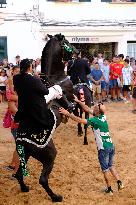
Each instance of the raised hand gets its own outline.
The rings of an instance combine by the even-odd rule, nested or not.
[[[61,108],[63,107],[59,108],[59,113],[66,115],[69,115],[69,112],[63,108]]]

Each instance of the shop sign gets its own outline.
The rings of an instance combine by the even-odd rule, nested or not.
[[[71,43],[92,43],[93,42],[98,43],[99,42],[99,38],[97,37],[80,37],[74,36],[76,37],[71,37],[71,41],[70,39]]]

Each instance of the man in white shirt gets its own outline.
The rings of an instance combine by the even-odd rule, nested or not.
[[[133,69],[132,68],[129,64],[129,60],[127,59],[125,59],[124,62],[124,67],[122,69],[122,77],[121,79],[123,87],[122,91],[123,91],[124,100],[127,102],[128,99],[129,101],[129,92],[131,91],[131,87],[132,73]]]

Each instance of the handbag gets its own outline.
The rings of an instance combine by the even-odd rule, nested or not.
[[[12,122],[11,114],[9,110],[7,110],[3,119],[3,126],[4,128],[8,128],[11,127],[11,120]]]

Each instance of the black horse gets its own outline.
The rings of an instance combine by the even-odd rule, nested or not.
[[[93,104],[93,92],[92,90],[87,83],[80,83],[82,82],[79,83],[75,85],[74,86],[74,93],[78,98],[80,101],[84,102],[87,106],[91,107]],[[79,117],[82,118],[82,116],[84,112],[84,111],[79,104],[76,104],[75,109],[73,111],[74,114]],[[87,127],[88,126],[84,125],[84,140],[83,144],[86,145],[88,145],[87,134]],[[83,131],[82,126],[79,122],[78,125],[78,135],[79,137],[83,135]],[[89,115],[86,111],[85,114],[85,119],[89,118]]]
[[[71,81],[65,76],[64,71],[64,65],[63,61],[68,60],[71,56],[73,52],[79,52],[65,39],[64,35],[58,34],[54,36],[50,36],[49,35],[50,39],[45,46],[42,53],[41,62],[41,76],[43,81],[45,85],[37,78],[25,73],[19,74],[14,80],[14,85],[17,91],[19,98],[19,103],[18,114],[14,117],[17,118],[23,119],[19,125],[16,142],[17,146],[17,150],[20,158],[20,165],[18,170],[15,176],[17,179],[23,192],[29,192],[29,187],[24,183],[23,176],[27,175],[26,164],[30,156],[32,156],[43,164],[43,169],[40,177],[39,182],[54,202],[58,202],[62,201],[62,196],[58,195],[53,192],[49,186],[48,182],[49,174],[51,173],[56,155],[56,150],[52,139],[52,135],[54,131],[57,127],[61,123],[63,119],[62,115],[58,111],[59,107],[61,106],[72,111],[73,107],[73,103],[69,102],[73,100],[73,85]],[[61,99],[57,100],[53,100],[53,102],[49,104],[48,110],[43,96],[47,94],[46,86],[50,87],[55,84],[60,85],[63,91],[63,95]],[[26,59],[22,63],[25,68],[30,62]],[[36,103],[32,100],[33,95],[35,97]],[[24,96],[26,92],[28,100]],[[22,99],[24,98],[24,103],[22,103]],[[45,118],[48,121],[41,120]],[[26,108],[27,111],[23,113]],[[33,108],[32,112],[29,111]],[[20,104],[22,105],[20,110]]]
[[[44,84],[48,87],[49,87],[56,84],[61,86],[63,92],[63,96],[61,99],[57,100],[53,100],[48,106],[52,108],[56,114],[57,118],[57,125],[58,125],[64,120],[65,116],[63,116],[58,112],[58,108],[61,106],[67,109],[71,112],[73,111],[75,106],[73,93],[74,94],[73,84],[71,80],[65,75],[64,68],[64,62],[69,60],[70,58],[71,60],[72,54],[73,52],[78,53],[79,51],[65,39],[64,35],[58,34],[54,35],[56,36],[47,35],[50,39],[47,43],[42,52],[41,63],[41,78]]]

